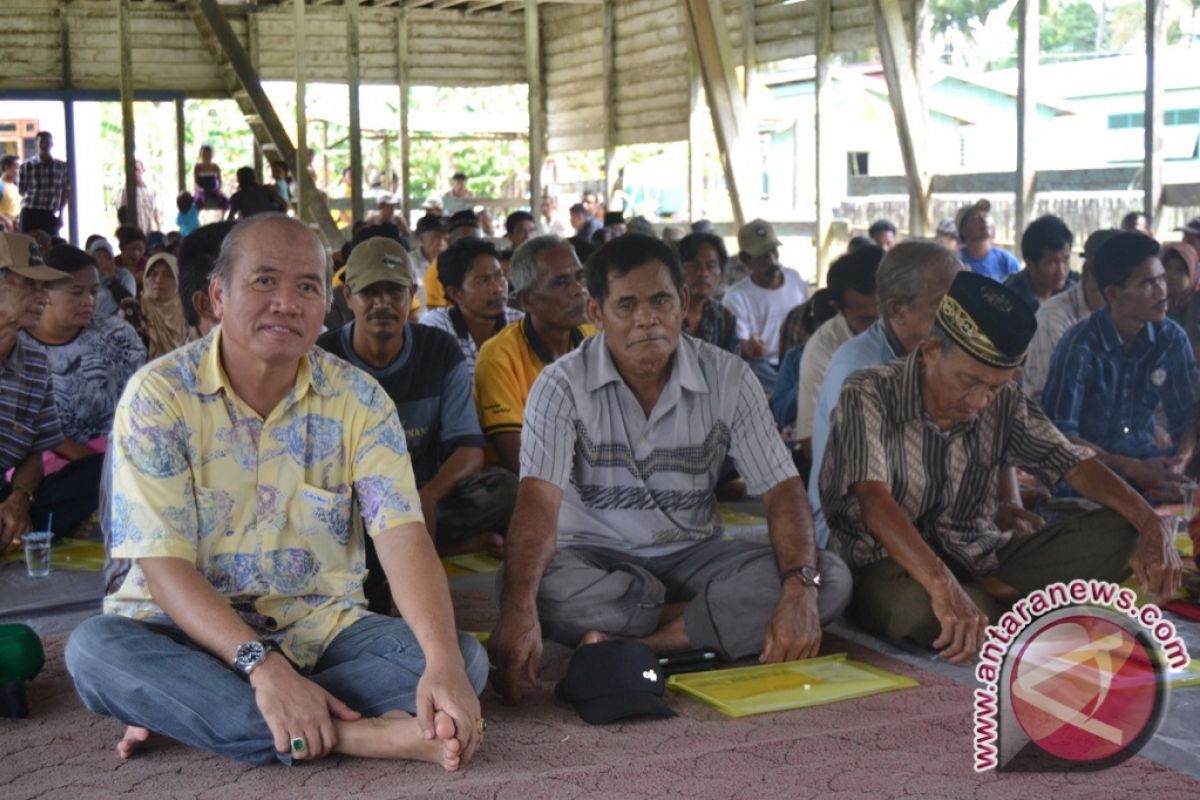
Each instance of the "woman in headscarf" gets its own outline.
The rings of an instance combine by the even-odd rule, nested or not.
[[[1196,355],[1200,359],[1200,290],[1200,276],[1198,272],[1198,262],[1200,255],[1191,245],[1181,242],[1164,244],[1160,253],[1160,259],[1166,274],[1168,302],[1168,317],[1182,326],[1187,334]]]
[[[175,257],[164,252],[153,255],[146,266],[142,296],[138,301],[127,300],[122,303],[122,311],[146,343],[150,360],[171,352],[187,340],[187,325],[178,291],[178,269]]]

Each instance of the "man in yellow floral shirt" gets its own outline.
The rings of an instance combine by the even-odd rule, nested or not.
[[[210,284],[210,299],[222,323],[212,334],[148,365],[132,378],[118,407],[111,439],[111,555],[134,563],[122,584],[105,602],[106,614],[86,620],[68,641],[67,664],[86,706],[130,725],[117,750],[127,758],[152,731],[251,764],[318,758],[330,753],[436,761],[451,771],[469,760],[483,737],[478,696],[486,678],[487,659],[472,637],[456,633],[446,580],[424,526],[405,441],[392,401],[371,377],[314,347],[329,302],[326,256],[320,241],[300,222],[279,215],[261,215],[236,225],[221,248]],[[401,619],[369,614],[363,597],[364,541],[351,517],[358,512],[372,537]]]

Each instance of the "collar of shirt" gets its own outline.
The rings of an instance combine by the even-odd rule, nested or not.
[[[675,386],[697,393],[708,393],[711,389],[703,376],[696,350],[698,343],[694,339],[681,335],[672,360],[671,371],[663,395],[676,393]],[[585,361],[586,376],[585,381],[585,390],[590,393],[611,383],[623,381],[607,346],[606,333],[602,331],[595,335],[581,354]]]
[[[882,317],[872,325],[878,327],[877,335],[881,341],[882,349],[882,358],[881,363],[887,363],[902,357],[904,353],[902,343]]]
[[[10,370],[15,373],[19,374],[24,371],[26,364],[26,348],[33,346],[37,346],[25,341],[24,336],[18,335],[14,344],[13,348],[8,357],[0,362],[0,372]]]
[[[214,395],[223,390],[227,396],[236,396],[220,361],[221,325],[213,329],[212,333],[198,344],[200,351],[193,361],[197,378],[196,390],[199,395]],[[320,396],[331,396],[334,390],[320,366],[310,353],[305,354],[300,361],[294,386],[290,394],[292,398],[302,398],[310,388]],[[290,405],[289,401],[280,405]]]
[[[1125,345],[1112,318],[1109,307],[1105,306],[1093,314],[1101,340],[1106,351],[1111,352],[1123,352]],[[1156,341],[1156,328],[1160,323],[1149,322],[1145,325],[1136,338],[1132,355],[1137,355],[1154,345]]]
[[[535,355],[547,366],[556,360],[546,345],[537,333],[532,323],[531,315],[526,314],[521,323],[523,333]],[[578,347],[584,338],[583,332],[577,327],[570,332],[570,340],[573,349]]]

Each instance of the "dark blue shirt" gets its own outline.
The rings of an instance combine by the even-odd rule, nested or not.
[[[1170,454],[1154,444],[1155,412],[1162,405],[1170,436],[1178,447],[1199,384],[1193,350],[1182,327],[1169,320],[1148,323],[1138,335],[1132,350],[1127,352],[1108,309],[1103,307],[1071,328],[1055,348],[1043,394],[1044,412],[1069,437],[1079,437],[1113,454],[1141,458]]]
[[[960,250],[959,256],[964,265],[974,272],[1001,282],[1011,275],[1017,273],[1021,270],[1020,264],[1012,254],[1004,250],[993,247],[982,259],[974,259],[968,256],[965,250]]]
[[[1030,278],[1028,268],[1008,277],[1004,282],[1005,286],[1011,289],[1027,302],[1034,311],[1038,310],[1040,303]],[[1067,290],[1077,284],[1080,278],[1079,274],[1075,272],[1069,272],[1066,282],[1063,287],[1053,294],[1058,294]]]

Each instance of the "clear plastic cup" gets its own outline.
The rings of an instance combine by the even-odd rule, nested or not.
[[[50,568],[51,540],[53,535],[51,531],[37,531],[28,533],[23,536],[28,576],[39,577],[50,575]]]

